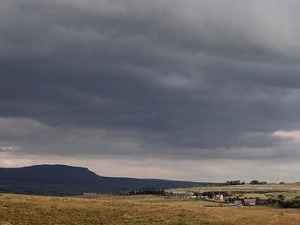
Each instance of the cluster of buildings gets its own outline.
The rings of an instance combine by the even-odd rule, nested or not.
[[[232,203],[228,203],[228,206],[235,206],[239,207],[246,206],[255,206],[256,204],[256,199],[245,199],[241,200],[234,200],[234,202]]]
[[[228,203],[228,206],[234,206],[238,207],[247,206],[255,206],[256,204],[256,199],[236,199],[232,201],[234,202],[229,202],[229,199],[224,197],[224,195],[222,194],[217,194],[212,196],[202,195],[196,194],[192,192],[180,192],[178,193],[173,193],[176,198],[187,199],[201,199],[205,200],[218,202],[223,203]]]
[[[172,193],[174,194],[176,198],[195,199],[199,199],[212,200],[223,201],[224,199],[224,198],[223,194],[218,194],[211,198],[211,197],[203,195],[198,195],[192,192],[180,192],[178,193],[174,193],[176,194]]]

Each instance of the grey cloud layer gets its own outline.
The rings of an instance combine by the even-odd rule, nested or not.
[[[139,0],[115,1],[85,1],[53,0],[45,2],[35,0],[19,1],[4,1],[0,2],[0,117],[27,118],[39,121],[54,129],[78,129],[82,132],[71,132],[74,138],[82,136],[85,130],[96,140],[97,132],[114,131],[114,140],[123,133],[127,133],[123,147],[104,145],[105,135],[85,148],[81,153],[121,154],[146,153],[150,155],[186,155],[202,157],[235,157],[260,157],[257,149],[270,149],[281,144],[283,139],[272,136],[273,131],[300,129],[300,123],[297,118],[300,112],[299,40],[300,34],[297,11],[300,6],[297,1],[215,1],[143,1]],[[53,151],[57,154],[70,154],[81,150],[75,148],[76,141],[66,141],[55,149],[50,143],[36,146],[29,146],[22,151],[41,151],[41,154]],[[25,139],[38,142],[37,137],[24,135]],[[264,157],[280,157],[273,150]],[[3,133],[2,142],[13,144]],[[55,131],[46,134],[55,137]],[[249,148],[254,153],[248,154]]]

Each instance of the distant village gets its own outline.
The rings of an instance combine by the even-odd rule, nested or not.
[[[235,193],[233,193],[225,191],[216,192],[212,191],[200,193],[198,192],[187,191],[189,192],[172,192],[172,196],[176,198],[187,199],[200,199],[208,201],[220,203],[220,204],[225,205],[238,207],[247,206],[254,206],[262,203],[260,199],[254,198],[247,198],[243,197],[243,195]],[[245,185],[245,182],[241,182],[240,180],[230,180],[232,181],[227,181],[224,183],[219,184],[219,186]],[[249,184],[251,185],[266,184],[268,183],[265,181],[252,180]]]
[[[169,199],[188,200],[193,200],[206,201],[219,204],[221,206],[238,207],[262,205],[274,206],[278,207],[289,208],[300,208],[300,194],[298,197],[297,193],[300,192],[297,187],[294,191],[293,189],[294,198],[286,199],[285,192],[276,190],[272,188],[268,190],[265,186],[261,186],[257,189],[250,187],[253,185],[266,185],[268,182],[254,180],[247,184],[238,180],[233,181],[228,181],[224,183],[214,184],[209,184],[206,186],[200,187],[193,189],[188,189],[182,188],[165,190],[163,189],[149,188],[145,188],[137,190],[125,191],[117,193],[119,195],[154,195],[159,196],[163,198]],[[238,184],[238,189],[227,189],[223,186],[234,186]],[[83,193],[83,195],[90,196],[97,195],[97,193]],[[284,181],[276,185],[285,185]],[[264,189],[260,188],[264,187]]]
[[[167,197],[169,197],[169,198],[190,199],[199,199],[208,201],[217,202],[223,205],[234,206],[238,207],[247,206],[254,206],[257,204],[256,199],[252,198],[242,198],[236,197],[227,193],[209,192],[200,193],[194,192],[176,192],[178,193],[173,193]]]

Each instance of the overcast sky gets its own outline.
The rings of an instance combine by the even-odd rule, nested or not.
[[[1,0],[0,5],[0,167],[12,167],[46,163],[59,163],[88,167],[100,175],[109,176],[145,177],[200,181],[224,181],[234,179],[244,180],[261,179],[271,182],[288,181],[300,181],[300,62],[300,2],[296,0],[217,0],[64,0]]]

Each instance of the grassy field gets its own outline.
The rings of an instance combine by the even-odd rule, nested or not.
[[[176,192],[187,192],[185,191],[201,192],[199,193],[210,191],[219,191],[240,192],[252,192],[250,193],[257,192],[300,192],[300,184],[298,183],[290,183],[286,184],[273,184],[253,185],[248,184],[244,185],[240,185],[222,186],[208,186],[189,188],[185,188],[171,189],[167,191]]]
[[[277,199],[278,195],[284,195],[286,200],[293,199],[297,196],[300,196],[300,183],[290,183],[286,184],[273,184],[251,185],[248,184],[244,185],[218,186],[208,186],[189,188],[184,188],[170,189],[166,191],[174,193],[196,192],[200,193],[207,192],[227,192],[237,197],[238,196],[241,198],[257,198],[264,199],[273,198]]]
[[[77,225],[81,224],[90,225],[106,224],[113,225],[122,225],[126,224],[135,225],[161,225],[165,224],[170,225],[250,225],[289,225],[300,224],[300,211],[293,209],[282,209],[263,207],[245,207],[241,208],[229,207],[220,207],[216,204],[197,200],[185,200],[165,199],[160,197],[148,196],[133,196],[129,197],[109,196],[101,196],[93,198],[75,198],[45,197],[14,195],[6,195],[0,195],[0,225]]]

